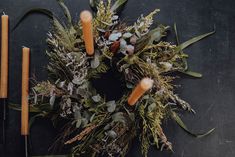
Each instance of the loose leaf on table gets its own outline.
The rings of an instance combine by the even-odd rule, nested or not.
[[[185,131],[189,134],[197,138],[205,137],[206,136],[212,133],[215,129],[216,128],[214,128],[210,130],[205,133],[197,134],[191,132],[184,123],[181,119],[177,114],[176,112],[172,111],[171,112],[171,118],[175,120],[178,125]]]
[[[128,0],[116,0],[112,7],[111,6],[111,11],[116,12],[120,11],[125,5]]]
[[[16,29],[21,22],[29,15],[33,13],[37,13],[45,15],[51,19],[53,19],[53,14],[50,10],[43,8],[30,8],[28,9],[21,14],[20,15],[15,21],[16,21],[15,26],[14,24],[12,29],[11,29],[12,31]]]

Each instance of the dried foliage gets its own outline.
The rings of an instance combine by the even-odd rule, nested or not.
[[[49,46],[47,53],[49,60],[48,68],[50,76],[48,81],[39,83],[33,88],[30,99],[32,108],[36,108],[39,113],[49,117],[54,121],[66,120],[65,126],[57,140],[57,144],[65,145],[71,147],[71,155],[76,156],[125,156],[134,137],[139,137],[143,156],[147,157],[149,146],[154,145],[161,150],[164,148],[171,150],[173,149],[171,144],[167,139],[162,128],[162,121],[168,118],[176,120],[178,124],[186,130],[182,122],[176,112],[180,109],[194,112],[190,105],[173,92],[175,87],[172,83],[175,77],[167,74],[178,71],[187,73],[186,54],[182,52],[185,47],[211,34],[204,35],[177,46],[162,40],[162,37],[167,35],[168,26],[158,25],[155,29],[149,30],[153,23],[153,17],[159,10],[158,8],[145,17],[143,15],[131,26],[121,23],[118,16],[112,8],[118,9],[118,4],[122,5],[124,2],[115,3],[116,7],[112,7],[111,0],[105,1],[92,1],[92,5],[97,9],[93,22],[94,26],[96,50],[94,56],[87,57],[82,38],[79,22],[72,23],[72,18],[67,7],[60,0],[59,2],[68,20],[66,25],[62,25],[58,19],[53,18],[53,29],[48,35],[47,41]],[[125,80],[126,87],[124,96],[119,100],[106,101],[94,88],[90,82],[100,76],[111,68],[116,69],[116,72],[121,74]],[[154,79],[154,87],[141,98],[133,108],[127,105],[127,98],[133,87],[144,77],[148,77]]]

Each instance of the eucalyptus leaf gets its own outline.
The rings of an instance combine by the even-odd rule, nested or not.
[[[90,122],[92,122],[96,114],[95,112],[90,118]]]
[[[91,68],[95,69],[96,68],[100,65],[100,63],[99,56],[97,55],[95,55],[93,59],[91,61]]]
[[[156,107],[157,106],[156,103],[153,103],[149,105],[148,108],[148,112],[152,112]]]
[[[120,40],[120,51],[126,51],[127,42],[122,38]]]
[[[77,119],[76,124],[76,128],[79,128],[80,127],[82,123],[82,119]]]
[[[66,80],[64,81],[59,82],[58,86],[59,88],[63,88],[65,86]]]
[[[104,128],[104,130],[109,130],[111,127],[110,123],[109,125],[108,123]]]
[[[110,129],[107,133],[108,136],[114,139],[117,137],[117,133],[115,131],[111,130]]]
[[[125,120],[125,118],[122,112],[118,112],[112,115],[113,122],[114,121],[115,122],[119,122],[126,123]]]
[[[110,113],[114,112],[116,108],[116,104],[115,101],[110,101],[106,103],[108,113],[109,112]]]
[[[54,105],[56,97],[54,93],[50,98],[49,102],[52,108]]]
[[[111,41],[115,41],[119,39],[122,35],[122,33],[118,32],[119,33],[114,33],[110,34],[109,39]]]
[[[89,121],[85,118],[83,118],[81,119],[82,123],[81,123],[84,129],[85,126],[86,127]]]
[[[131,36],[134,35],[128,32],[126,33],[125,33],[121,36],[126,39],[127,38],[133,37]]]
[[[82,118],[80,110],[75,110],[74,114],[74,118],[77,120]]]
[[[134,87],[134,85],[130,83],[126,83],[126,87],[129,89],[133,89]]]
[[[99,102],[101,100],[101,96],[98,94],[94,96],[92,96],[92,100],[95,102]]]

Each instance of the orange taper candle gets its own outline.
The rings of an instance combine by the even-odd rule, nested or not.
[[[133,105],[137,102],[140,97],[147,91],[152,88],[153,84],[153,80],[149,78],[143,78],[140,82],[134,89],[128,99],[128,104],[132,106]]]
[[[92,29],[93,31],[92,24],[92,14],[88,11],[84,10],[86,11],[82,11],[80,15],[81,22],[82,24],[83,36],[85,44],[86,51],[88,55],[93,55],[94,53],[94,44],[93,33]]]
[[[29,106],[28,101],[29,79],[29,63],[30,49],[26,47],[23,47],[22,52],[23,53],[22,56],[22,92],[21,103],[22,107],[21,116],[21,135],[28,135],[29,133],[29,128],[28,124],[29,118]]]
[[[8,15],[2,15],[1,20],[2,24],[1,39],[1,70],[0,87],[0,98],[7,98],[8,92],[8,24],[9,19]]]

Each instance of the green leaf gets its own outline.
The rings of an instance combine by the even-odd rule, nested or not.
[[[43,8],[28,8],[30,9],[26,9],[28,10],[24,12],[15,20],[16,22],[12,29],[10,30],[13,31],[14,31],[25,18],[29,15],[33,13],[37,13],[45,15],[51,19],[53,19],[53,14],[50,10]]]
[[[116,0],[116,1],[111,8],[111,11],[116,12],[120,11],[125,5],[126,4],[128,0]]]
[[[178,46],[177,45],[177,50],[180,51],[197,42],[203,39],[204,38],[205,38],[215,33],[215,29],[214,31],[201,35],[200,35],[189,40],[183,43]]]
[[[202,76],[202,74],[195,72],[187,70],[185,71],[178,71],[180,72],[187,75],[197,78],[201,78]]]
[[[69,10],[65,4],[64,5],[64,0],[58,0],[58,2],[60,6],[64,11],[64,15],[65,15],[68,21],[69,26],[72,26],[72,18]]]
[[[172,120],[173,118],[179,126],[185,131],[192,136],[196,137],[197,138],[205,137],[206,136],[212,133],[215,129],[216,128],[214,128],[210,130],[205,133],[197,134],[191,132],[184,123],[181,119],[177,114],[176,112],[172,111],[171,110],[172,115],[171,113]]]
[[[29,123],[29,128],[31,128],[33,124],[36,119],[36,118],[43,117],[46,115],[39,113],[41,114],[37,114],[30,118]]]
[[[90,7],[91,7],[93,11],[97,11],[98,0],[89,0]]]
[[[21,105],[17,104],[9,103],[8,106],[9,108],[17,111],[21,111]],[[29,105],[29,112],[33,113],[37,113],[41,112],[41,110],[33,105]]]
[[[177,44],[178,46],[180,42],[179,41],[178,33],[177,28],[177,26],[175,22],[174,24],[174,28],[176,39]]]

